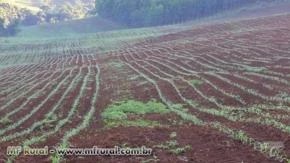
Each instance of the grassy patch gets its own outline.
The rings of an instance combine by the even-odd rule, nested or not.
[[[11,123],[13,122],[11,121],[13,120],[9,119],[10,118],[6,116],[4,117],[0,120],[1,125],[2,124],[7,125]]]
[[[190,80],[191,85],[195,87],[199,86],[199,85],[203,84],[203,81],[194,79],[195,80]]]
[[[149,127],[160,126],[159,122],[154,121],[150,121],[141,119],[133,120],[128,120],[128,114],[145,115],[145,114],[154,113],[159,113],[164,114],[169,112],[169,111],[164,104],[153,101],[150,101],[146,103],[141,102],[132,100],[128,100],[128,101],[119,102],[111,105],[106,109],[105,110],[101,115],[104,120],[106,127],[112,128],[110,127],[125,126],[132,126],[145,127]]]
[[[267,71],[267,68],[261,67],[257,67],[243,66],[244,67],[244,71],[248,72],[263,73]]]

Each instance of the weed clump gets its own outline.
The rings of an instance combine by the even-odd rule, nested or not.
[[[200,85],[203,84],[203,81],[199,80],[192,80],[191,79],[190,84],[195,87]]]
[[[153,113],[159,113],[164,114],[170,112],[170,111],[164,104],[153,101],[148,101],[150,102],[145,103],[138,101],[132,100],[130,100],[126,101],[118,102],[109,106],[101,115],[104,120],[106,127],[112,128],[110,127],[126,126],[130,126],[149,127],[161,125],[158,122],[154,121],[150,121],[141,119],[133,120],[128,120],[128,116],[129,114],[142,115]]]

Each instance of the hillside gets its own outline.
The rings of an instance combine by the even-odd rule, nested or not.
[[[2,0],[0,3],[0,18],[4,23],[4,27],[14,23],[15,21],[20,20],[21,29],[20,36],[45,36],[70,35],[82,33],[89,33],[123,28],[125,26],[131,26],[132,24],[127,25],[118,18],[119,14],[115,11],[117,14],[117,20],[101,19],[102,18],[94,19],[90,18],[88,19],[71,21],[66,23],[66,21],[74,19],[82,19],[87,17],[91,17],[94,5],[94,0],[67,0],[63,1],[53,0],[48,1],[40,0]],[[244,5],[238,6],[232,4],[234,3],[224,3],[229,6],[229,10],[225,11],[221,10],[216,10],[217,13],[211,13],[214,15],[203,16],[193,21],[195,23],[218,20],[233,19],[245,17],[249,17],[252,15],[270,15],[276,13],[288,12],[289,2],[283,2],[282,4],[274,3],[270,0],[266,2],[252,3],[245,5],[248,3],[241,3]],[[164,17],[154,18],[154,22],[163,24],[185,23],[191,24],[192,21],[183,18],[170,23],[172,16],[170,16],[167,23],[157,20]],[[141,14],[141,18],[137,18],[134,22],[151,21]],[[175,14],[170,12],[170,15],[181,15],[177,13]],[[14,30],[9,33],[16,33]],[[93,25],[96,25],[96,29],[94,29]],[[127,20],[128,16],[123,17]],[[214,8],[214,4],[213,6],[207,8]],[[235,6],[235,8],[231,8],[231,6]],[[148,26],[144,24],[140,26]],[[40,26],[34,26],[40,24]],[[175,19],[180,19],[176,17]],[[30,26],[32,27],[25,27]]]
[[[263,17],[280,14],[290,13],[290,1],[284,1],[286,2],[274,3],[261,2],[257,4],[248,5],[232,11],[223,13],[221,14],[217,14],[215,17],[216,20],[227,19],[241,19],[246,18],[244,19],[250,18]]]
[[[84,19],[75,20],[54,24],[39,25],[28,27],[22,27],[20,32],[18,36],[23,38],[28,37],[40,37],[71,36],[81,34],[100,32],[107,31],[122,29],[128,28],[128,27],[116,23],[99,17],[92,17]],[[215,22],[235,20],[268,16],[278,14],[290,13],[289,7],[290,9],[290,2],[286,2],[284,3],[264,3],[254,4],[242,7],[235,10],[220,13],[213,16],[208,17],[204,18],[194,21],[189,21],[182,24],[180,26],[187,25],[191,26],[194,25],[203,24],[207,24]]]
[[[290,2],[289,0],[263,0],[265,1],[257,0],[168,0],[133,0],[135,1],[127,0],[118,1],[114,0],[97,0],[96,3],[96,7],[98,14],[105,18],[133,27],[155,26],[182,23],[189,21],[202,19],[207,17],[212,16],[226,12],[233,11],[237,10],[244,7],[250,7],[253,5],[259,5],[263,3],[270,3],[272,4]]]
[[[42,10],[40,8],[40,3],[38,6],[38,3],[32,3],[31,1],[27,0],[0,0],[0,3],[6,3],[11,5],[20,9],[25,9],[30,11],[34,13],[36,13]]]
[[[85,18],[91,15],[94,15],[94,0],[73,0],[61,1],[39,0],[0,0],[0,19],[4,20],[8,24],[12,23],[15,21],[20,22],[20,24],[28,26],[33,25],[49,23],[54,23],[61,22],[74,19],[78,19]]]
[[[18,36],[23,38],[28,37],[45,37],[70,36],[79,34],[94,33],[98,32],[114,30],[121,29],[125,28],[125,27],[113,22],[103,19],[99,17],[92,17],[83,19],[76,20],[72,20],[55,24],[49,24],[39,25],[27,27],[22,27]]]

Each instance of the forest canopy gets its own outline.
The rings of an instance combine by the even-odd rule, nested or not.
[[[96,8],[99,15],[106,18],[125,24],[129,26],[144,26],[161,25],[177,23],[183,22],[189,20],[195,19],[214,14],[221,11],[225,11],[231,9],[247,4],[256,2],[261,0],[96,0]]]

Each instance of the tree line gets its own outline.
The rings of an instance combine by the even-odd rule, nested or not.
[[[1,3],[0,4],[0,37],[3,36],[11,36],[16,34],[18,30],[17,25],[18,25],[18,21],[14,18],[17,17],[18,17],[15,11],[16,11],[16,8],[10,7],[9,4]]]
[[[11,24],[6,25],[5,21],[4,20],[0,18],[0,37],[3,36],[12,36],[16,35],[16,34],[18,31],[18,22],[16,21],[9,23]]]
[[[246,4],[258,2],[256,1],[263,1],[261,0],[96,0],[96,8],[99,15],[106,18],[125,24],[129,26],[149,26],[170,24],[183,22],[189,20],[195,19],[211,15],[223,11],[229,10]],[[276,0],[262,0],[264,1],[274,1]]]

